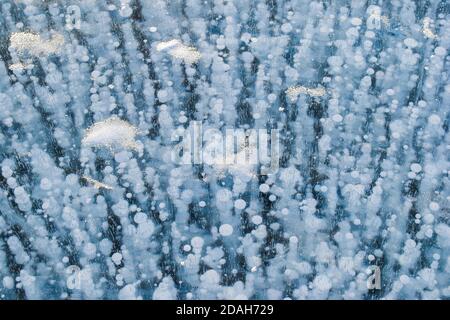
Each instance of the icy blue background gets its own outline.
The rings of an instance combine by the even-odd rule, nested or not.
[[[0,0],[0,299],[382,299],[448,299],[450,295],[450,187],[449,78],[450,10],[448,1],[384,1],[240,0],[174,1],[152,0],[64,1]],[[278,128],[281,133],[281,169],[272,176],[249,176],[238,170],[216,170],[205,165],[180,166],[170,161],[171,135],[178,128],[184,128],[192,120],[202,121],[205,128]],[[81,142],[87,128],[115,114],[139,128],[139,151],[82,147]],[[33,65],[27,70],[10,70],[22,58],[9,45],[12,32],[32,32],[48,38],[53,30],[63,35],[65,42],[60,53],[28,57]],[[176,39],[197,49],[203,57],[192,66],[156,50],[156,42]],[[322,98],[301,94],[294,102],[285,97],[287,88],[298,85],[327,90]],[[77,5],[81,12],[80,29],[67,30],[65,15],[67,5]],[[368,5],[378,5],[384,17],[378,28],[368,30]],[[366,281],[372,265],[381,268],[382,289],[368,290]],[[113,190],[97,189],[81,178],[84,174],[113,186]],[[222,224],[232,225],[233,233],[226,237],[217,232]],[[245,210],[234,206],[237,199],[245,200]]]

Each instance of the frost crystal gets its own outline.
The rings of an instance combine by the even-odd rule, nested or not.
[[[300,94],[307,94],[315,97],[319,97],[325,95],[327,91],[323,88],[309,88],[302,86],[295,86],[287,89],[286,92],[287,96],[289,97],[291,101],[295,101]]]
[[[425,17],[423,21],[423,34],[428,38],[433,39],[437,38],[437,34],[436,36],[431,29],[431,25],[432,21],[429,17]]]
[[[30,68],[34,65],[30,64],[28,64],[28,65],[21,62],[18,63],[10,64],[9,69],[14,71],[15,70],[19,70],[19,71]]]
[[[81,177],[91,184],[96,188],[99,189],[103,188],[104,189],[111,190],[114,188],[109,185],[103,183],[92,178],[88,176]]]

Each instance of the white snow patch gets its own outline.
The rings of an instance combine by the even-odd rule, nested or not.
[[[116,117],[111,117],[109,119],[96,123],[86,131],[85,137],[83,138],[82,143],[88,146],[105,146],[111,148],[122,147],[126,148],[137,149],[137,144],[135,140],[135,137],[137,133],[137,129],[126,121],[120,119]]]
[[[27,32],[13,32],[10,37],[10,46],[16,50],[17,52],[22,54],[27,52],[31,54],[37,56],[58,53],[64,42],[64,37],[60,34],[55,33],[49,40],[44,39],[38,34]]]

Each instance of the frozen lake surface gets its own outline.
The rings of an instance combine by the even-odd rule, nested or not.
[[[444,0],[361,1],[263,0],[105,0],[0,0],[0,299],[450,299],[450,57],[450,4]]]

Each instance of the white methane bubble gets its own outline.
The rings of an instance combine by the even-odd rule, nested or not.
[[[185,315],[190,300],[450,300],[450,6],[446,0],[415,1],[243,0],[0,0],[0,300],[183,300],[180,316]],[[257,303],[247,303],[243,309],[255,312]]]

